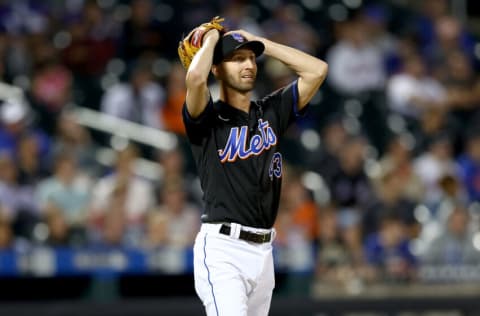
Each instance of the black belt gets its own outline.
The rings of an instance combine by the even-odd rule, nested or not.
[[[241,230],[240,232],[239,239],[256,243],[263,243],[270,242],[271,238],[271,233],[265,233],[265,234],[249,232],[250,231]],[[219,233],[226,235],[230,235],[231,227],[224,224],[223,224],[220,229]]]

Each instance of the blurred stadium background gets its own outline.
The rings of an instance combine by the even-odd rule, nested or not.
[[[284,171],[284,190],[276,226],[275,261],[278,277],[270,315],[480,315],[480,41],[480,11],[474,0],[375,1],[359,0],[162,1],[158,0],[2,0],[0,10],[0,315],[186,315],[203,314],[193,288],[191,248],[202,208],[201,194],[181,120],[185,73],[177,59],[176,48],[183,33],[216,15],[224,16],[229,29],[241,28],[313,54],[329,62],[329,77],[312,101],[309,115],[289,131],[282,149],[288,163]],[[258,97],[292,80],[292,73],[279,63],[262,57],[259,62]]]

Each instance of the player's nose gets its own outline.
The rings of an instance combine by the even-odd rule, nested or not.
[[[244,63],[244,67],[247,69],[252,69],[256,67],[256,62],[254,58],[246,58]]]

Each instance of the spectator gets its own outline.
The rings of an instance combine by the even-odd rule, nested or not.
[[[351,20],[340,26],[340,39],[330,47],[327,53],[327,61],[329,65],[329,75],[327,79],[331,85],[339,94],[349,96],[383,89],[386,75],[381,51],[371,43],[366,33],[364,24],[357,20]]]
[[[39,143],[39,139],[32,134],[26,134],[21,136],[17,145],[15,158],[18,169],[18,180],[22,185],[29,186],[33,190],[41,180],[50,174],[50,152],[42,152],[41,144]]]
[[[102,112],[123,119],[155,128],[164,129],[164,124],[161,112],[165,100],[165,92],[162,86],[155,82],[151,69],[151,64],[140,61],[132,71],[128,82],[115,84],[108,89],[102,97],[101,106]]]
[[[467,55],[469,60],[474,66],[475,58],[474,51],[475,41],[472,36],[465,31],[460,20],[453,16],[449,15],[444,15],[435,20],[434,25],[435,39],[430,46],[426,47],[426,58],[430,63],[430,65],[435,72],[434,75],[441,80],[442,70],[438,65],[447,65],[448,53],[455,51],[460,51]]]
[[[392,56],[399,47],[398,42],[398,37],[391,33],[388,28],[390,17],[389,13],[385,6],[378,4],[372,4],[364,7],[361,11],[359,18],[361,23],[363,23],[368,37],[369,37],[372,44],[379,49],[384,61],[386,61],[388,56]]]
[[[461,135],[461,126],[449,113],[447,108],[443,107],[433,107],[425,110],[421,115],[416,125],[411,128],[411,133],[413,134],[415,141],[414,153],[417,155],[427,151],[431,140],[435,138],[440,134],[448,134],[451,139],[452,145],[452,154],[455,154],[455,147],[457,140]]]
[[[342,285],[352,279],[354,273],[350,254],[340,236],[338,220],[336,211],[329,208],[322,208],[320,215],[320,231],[318,252],[316,260],[316,276],[317,280],[333,284],[338,284]]]
[[[399,114],[407,120],[407,127],[411,128],[416,125],[422,114],[431,108],[443,107],[446,100],[446,92],[443,86],[436,80],[428,75],[424,61],[417,55],[407,57],[404,63],[404,72],[391,76],[386,87],[388,104],[392,111]]]
[[[480,78],[477,74],[473,65],[466,54],[460,51],[448,52],[446,63],[446,67],[441,67],[446,70],[446,74],[443,80],[447,93],[447,98],[446,103],[451,116],[458,121],[461,126],[472,126],[480,121]]]
[[[348,137],[339,152],[338,164],[333,173],[331,178],[326,180],[331,192],[331,199],[338,207],[340,211],[344,210],[355,209],[360,214],[375,201],[376,197],[371,182],[364,169],[365,157],[365,152],[367,144],[366,140],[362,136],[357,135]]]
[[[90,241],[93,246],[102,248],[135,247],[140,247],[143,237],[144,222],[146,215],[146,211],[132,222],[131,208],[129,208],[131,201],[129,197],[131,193],[130,185],[126,182],[117,182],[113,188],[103,206],[102,213],[93,218],[95,220],[92,224],[88,226],[89,236]]]
[[[403,179],[390,170],[386,170],[382,175],[377,184],[376,189],[378,200],[372,207],[367,210],[364,220],[364,230],[366,234],[369,234],[378,231],[380,219],[385,214],[395,214],[402,222],[405,227],[405,232],[409,238],[415,238],[419,236],[420,226],[414,215],[414,211],[417,204],[404,195],[405,184]]]
[[[321,209],[320,216],[320,234],[319,245],[316,264],[316,275],[317,279],[330,284],[339,285],[348,289],[353,285],[364,278],[365,266],[363,248],[361,235],[361,226],[360,217],[355,213],[350,213],[346,216],[341,217],[332,204]]]
[[[401,192],[399,192],[401,197],[416,202],[420,202],[423,197],[425,189],[420,179],[414,171],[413,164],[413,145],[407,137],[403,135],[395,135],[390,140],[385,153],[379,160],[380,171],[378,176],[373,178],[377,190],[381,188],[382,184],[381,184],[383,176],[389,174],[400,183]]]
[[[441,200],[442,194],[439,181],[446,175],[457,176],[458,168],[452,156],[452,143],[450,137],[443,133],[437,135],[430,140],[427,151],[424,152],[414,159],[414,170],[415,172],[421,180],[426,190],[423,201],[430,207],[434,209],[437,207]]]
[[[5,217],[0,211],[0,253],[1,253],[12,248],[13,242],[14,237],[12,227],[11,229],[11,224],[7,217]]]
[[[480,130],[474,129],[467,134],[465,150],[458,158],[458,162],[460,169],[460,178],[468,194],[469,202],[476,202],[480,201]]]
[[[70,17],[68,24],[68,30],[72,37],[68,45],[63,50],[62,54],[63,58],[63,62],[74,74],[78,78],[86,77],[94,79],[94,76],[102,75],[108,62],[116,55],[116,48],[115,46],[119,31],[118,27],[106,12],[102,10],[97,1],[87,0],[83,2],[83,7],[77,16]]]
[[[168,238],[169,232],[169,216],[166,212],[161,212],[154,210],[147,214],[146,219],[146,230],[142,247],[148,250],[152,250],[161,249],[165,247],[169,246]]]
[[[32,76],[32,85],[31,89],[32,105],[39,117],[39,123],[46,132],[50,135],[54,134],[54,129],[57,119],[61,112],[72,100],[73,76],[69,69],[59,62],[58,53],[52,45],[46,43],[40,45],[38,56]]]
[[[325,123],[321,130],[322,145],[319,152],[316,153],[308,158],[308,163],[311,167],[311,169],[317,172],[321,175],[328,181],[333,177],[333,173],[338,169],[338,156],[348,137],[348,133],[343,123],[343,118],[339,115],[332,115]]]
[[[72,247],[85,245],[85,240],[84,231],[78,227],[74,229],[68,224],[65,218],[65,214],[59,210],[51,210],[45,217],[45,221],[47,225],[48,231],[48,236],[44,243],[52,247]],[[74,233],[76,230],[76,234]]]
[[[279,236],[283,233],[289,234],[289,231],[295,230],[302,235],[308,242],[312,243],[318,239],[318,209],[311,195],[311,193],[303,184],[301,180],[302,174],[299,170],[290,167],[289,176],[288,175],[282,188],[282,204],[283,212],[288,212],[289,221],[288,230],[280,231]]]
[[[276,231],[275,242],[279,259],[279,264],[284,266],[293,271],[302,272],[314,270],[315,263],[314,243],[318,241],[319,233],[318,210],[312,199],[309,192],[304,186],[301,181],[301,174],[299,170],[290,165],[285,167],[283,175],[284,179],[278,212],[278,216],[274,226]]]
[[[98,109],[101,97],[103,91],[101,85],[101,77],[104,73],[106,67],[116,54],[116,42],[118,35],[118,27],[110,17],[101,9],[97,1],[89,0],[79,2],[78,12],[76,11],[68,14],[65,21],[61,21],[62,25],[66,25],[66,30],[70,36],[70,41],[66,42],[61,51],[62,64],[70,70],[74,78],[74,89],[72,97],[73,101],[77,104],[91,108]],[[71,7],[74,7],[71,2]]]
[[[449,5],[448,0],[424,0],[418,7],[419,10],[415,16],[413,21],[412,26],[418,34],[419,40],[423,50],[432,45],[436,41],[435,26],[436,22],[448,14],[449,10]]]
[[[26,135],[30,135],[37,140],[37,144],[39,145],[39,157],[46,157],[50,150],[50,139],[46,133],[42,129],[35,126],[32,121],[32,113],[30,108],[27,104],[21,103],[16,100],[8,100],[0,105],[0,151],[7,151],[12,155],[16,155],[17,148],[20,140]]]
[[[417,260],[410,250],[410,241],[405,231],[405,227],[401,219],[396,214],[384,214],[380,222],[379,231],[368,235],[365,241],[365,254],[367,263],[372,271],[373,281],[384,281],[394,283],[405,282],[413,280],[415,276]]]
[[[109,249],[121,248],[132,245],[128,243],[127,230],[128,225],[126,219],[124,210],[120,209],[121,208],[116,209],[112,207],[106,213],[104,219],[103,224],[100,231],[99,239],[92,244],[96,247],[105,248]]]
[[[193,202],[198,205],[203,205],[203,199],[202,201],[203,194],[200,187],[200,182],[198,178],[188,167],[186,154],[180,145],[170,150],[159,151],[156,156],[158,162],[161,166],[163,171],[161,177],[158,182],[158,188],[161,192],[162,187],[173,181],[174,182],[182,180],[184,184],[187,196],[187,200]]]
[[[4,216],[11,223],[14,230],[14,234],[20,236],[27,238],[31,238],[32,229],[39,219],[39,206],[31,188],[23,185],[18,182],[18,169],[14,162],[13,157],[6,153],[2,153],[0,156],[0,202],[2,214],[0,216]]]
[[[155,212],[166,214],[168,223],[167,230],[167,242],[169,246],[180,248],[184,248],[193,245],[194,240],[197,233],[200,228],[200,210],[194,205],[187,202],[186,197],[187,196],[182,179],[169,179],[168,183],[165,183],[160,193],[160,204],[155,208]]]
[[[480,251],[473,245],[473,232],[469,229],[472,219],[468,211],[461,205],[458,204],[454,206],[449,215],[445,230],[437,236],[428,247],[422,257],[422,264],[438,266],[449,266],[476,265],[480,264]]]
[[[166,100],[161,112],[159,120],[164,122],[166,130],[176,133],[182,136],[185,136],[185,131],[182,116],[182,110],[186,95],[185,76],[185,70],[179,61],[172,64],[172,68],[168,76],[166,87]]]
[[[119,42],[119,56],[126,61],[128,66],[137,60],[147,56],[156,57],[161,51],[168,51],[167,46],[167,38],[158,21],[154,16],[153,0],[133,0],[130,5],[131,7],[131,16],[122,24]]]
[[[51,221],[56,224],[59,220],[58,217],[62,217],[68,226],[82,226],[86,224],[86,219],[88,207],[90,200],[91,181],[82,171],[78,169],[75,158],[71,153],[66,152],[57,154],[54,165],[54,171],[52,176],[44,180],[38,185],[36,195],[40,205],[41,211],[45,217],[49,218],[49,213],[59,213],[52,216]]]
[[[259,35],[260,36],[264,36],[263,30],[257,21],[252,17],[251,12],[251,7],[247,3],[239,1],[233,1],[231,2],[227,2],[222,10],[221,16],[225,18],[223,25],[229,30],[243,29],[250,33]]]
[[[18,182],[18,170],[11,155],[5,151],[0,154],[0,199],[2,208],[1,209],[5,216],[11,219],[15,217],[17,212],[27,206],[28,209],[34,209],[32,206],[33,198],[24,198],[25,195]],[[27,203],[24,202],[26,199]]]
[[[60,115],[56,123],[56,132],[54,133],[52,155],[54,156],[57,154],[64,152],[70,152],[75,159],[77,166],[91,176],[98,177],[101,173],[101,167],[97,159],[96,155],[98,151],[98,146],[92,138],[90,131],[76,122],[75,119],[74,114],[66,110]]]
[[[301,50],[313,55],[317,54],[320,47],[320,41],[318,36],[316,36],[315,31],[309,24],[302,21],[301,17],[293,5],[280,5],[275,7],[272,18],[266,21],[262,26],[265,31],[265,36],[272,40]]]
[[[112,173],[101,178],[95,183],[92,192],[92,199],[90,209],[90,217],[95,222],[102,221],[102,218],[107,215],[110,209],[121,208],[125,212],[124,216],[128,225],[137,226],[141,226],[144,221],[144,217],[148,211],[153,207],[155,200],[153,186],[150,182],[138,176],[134,173],[134,164],[138,156],[138,148],[134,145],[130,143],[127,147],[117,153],[115,167]]]

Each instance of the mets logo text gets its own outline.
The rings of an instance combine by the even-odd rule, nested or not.
[[[218,150],[219,157],[222,163],[227,162],[234,162],[237,158],[246,159],[253,155],[257,155],[277,144],[277,137],[272,129],[269,125],[269,122],[259,119],[258,124],[258,128],[260,132],[260,135],[252,135],[249,145],[247,149],[247,126],[237,127],[231,128],[229,136],[224,149]]]

